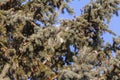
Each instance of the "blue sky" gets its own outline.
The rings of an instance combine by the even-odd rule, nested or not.
[[[120,36],[120,16],[116,16],[114,15],[111,20],[111,22],[107,25],[109,25],[109,29],[116,33],[117,36],[116,35],[115,37],[119,36]],[[111,42],[112,42],[112,37],[114,37],[114,36],[113,36],[108,33],[107,32],[104,36],[105,40]],[[120,10],[119,13],[120,15]]]
[[[75,10],[75,15],[78,16],[80,15],[80,9],[82,9],[82,7],[83,7],[89,3],[91,1],[89,0],[76,0],[72,1],[69,5]],[[112,18],[110,23],[108,24],[109,28],[110,29],[116,33],[118,37],[119,34],[120,36],[120,16],[118,16],[114,15]],[[111,44],[112,40],[112,36],[113,37],[115,36],[108,34],[110,33],[106,33],[103,35],[105,42],[110,42]],[[67,13],[63,14],[61,14],[59,18],[65,19],[69,19],[73,18],[74,15],[70,15]],[[119,13],[120,15],[120,10]]]
[[[62,14],[59,16],[59,19],[72,19],[73,17],[74,16],[79,16],[81,14],[80,9],[81,9],[91,1],[89,0],[74,0],[70,3],[68,4],[74,9],[75,13],[74,15],[70,15],[68,13]],[[120,16],[116,16],[114,15],[111,20],[111,22],[107,25],[109,25],[109,29],[110,29],[118,35],[116,36],[120,35]],[[112,41],[112,37],[116,37],[115,36],[108,34],[110,33],[105,33],[103,36],[106,43],[107,41],[111,43]],[[120,15],[120,10],[119,13]],[[27,1],[29,0],[25,0]]]
[[[111,20],[110,23],[106,24],[108,25],[110,30],[111,30],[117,34],[117,36],[110,35],[109,33],[105,33],[103,36],[103,38],[105,42],[104,44],[106,44],[106,42],[112,43],[112,38],[115,37],[119,36],[120,34],[120,16],[115,16],[117,15],[114,15]],[[71,15],[67,14],[69,13],[61,14],[59,18],[66,19],[72,19],[73,17],[74,16],[80,16],[81,13],[80,10],[81,9],[91,1],[89,0],[76,0],[72,1],[69,5],[75,10],[75,15]],[[117,56],[116,53],[113,52],[112,54],[115,58]],[[73,46],[70,46],[72,52],[73,50],[74,52],[74,50]],[[120,15],[120,11],[119,10],[119,15]]]

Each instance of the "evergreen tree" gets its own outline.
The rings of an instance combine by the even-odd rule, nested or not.
[[[120,0],[91,0],[91,2],[83,8],[83,14],[71,20],[59,20],[58,18],[60,14],[64,14],[65,10],[70,14],[74,14],[73,9],[68,5],[71,0],[26,0],[12,0],[0,0],[0,74],[0,80],[26,80],[30,78],[34,80],[55,80],[53,79],[62,80],[120,80],[120,37],[116,38],[113,38],[113,43],[106,43],[106,45],[102,44],[104,43],[102,36],[106,31],[112,35],[116,34],[109,29],[109,25],[105,24],[106,19],[109,23],[111,18],[114,15],[118,15]],[[116,53],[118,57],[114,58],[112,55],[112,52]],[[60,23],[60,27],[56,27],[55,24],[59,22]],[[71,50],[70,46],[73,46],[74,51]]]

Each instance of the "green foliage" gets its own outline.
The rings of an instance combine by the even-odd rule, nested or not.
[[[70,15],[74,13],[73,9],[69,7],[68,3],[72,0],[30,0],[24,4],[22,3],[26,0],[1,0],[0,3],[0,70],[1,74],[0,75],[0,79],[9,80],[26,80],[31,77],[35,80],[51,80],[55,79],[62,80],[119,80],[120,78],[120,37],[116,38],[113,38],[113,44],[107,43],[104,46],[103,41],[102,35],[106,32],[110,33],[110,34],[114,35],[116,34],[107,28],[110,27],[105,24],[106,19],[109,23],[111,18],[114,14],[118,16],[118,13],[120,1],[118,0],[98,0],[94,1],[92,0],[89,4],[84,7],[84,12],[81,16],[76,17],[72,20],[58,20],[59,14],[64,13],[65,9]],[[60,21],[60,25],[58,28],[53,25]],[[112,52],[116,53],[118,57],[114,58],[112,55]],[[74,46],[74,51],[71,51],[70,46]],[[41,24],[36,23],[38,20]],[[69,64],[73,61],[73,65]],[[65,60],[62,58],[65,57]]]

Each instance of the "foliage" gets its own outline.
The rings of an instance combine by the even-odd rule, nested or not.
[[[25,0],[0,0],[0,57],[0,73],[1,71],[0,78],[2,80],[25,80],[31,78],[34,80],[51,80],[55,79],[62,80],[119,80],[120,78],[120,37],[116,38],[113,38],[113,43],[106,43],[106,45],[102,44],[104,43],[102,36],[105,32],[111,33],[109,34],[115,35],[115,33],[108,29],[110,27],[105,24],[106,19],[109,23],[111,18],[114,14],[118,16],[118,13],[120,1],[118,0],[97,0],[95,1],[91,0],[91,2],[83,8],[83,13],[79,16],[71,20],[58,20],[58,15],[66,11],[70,14],[74,13],[73,9],[68,6],[68,4],[72,0],[29,0],[24,4]],[[59,27],[54,26],[57,22],[61,23]],[[117,56],[115,59],[112,55],[113,52],[117,54]],[[74,51],[71,50],[70,46],[73,46]]]

